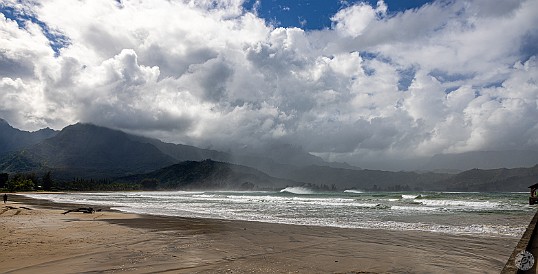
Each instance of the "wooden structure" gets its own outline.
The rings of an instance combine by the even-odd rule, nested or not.
[[[538,202],[537,191],[538,187],[538,183],[530,186],[529,185],[530,191],[529,204],[532,205],[537,204]]]

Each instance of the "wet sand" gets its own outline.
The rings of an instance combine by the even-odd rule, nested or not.
[[[60,214],[81,205],[56,204],[46,201],[11,195],[8,204],[0,206],[0,245],[2,249],[0,259],[0,272],[15,273],[189,273],[499,273],[520,239],[512,237],[484,237],[477,235],[454,235],[415,231],[396,231],[334,228],[275,224],[252,222],[200,219],[127,214],[106,209],[92,214],[76,213]]]

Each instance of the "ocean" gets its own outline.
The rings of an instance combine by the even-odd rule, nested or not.
[[[132,213],[201,218],[251,221],[301,225],[390,230],[414,230],[453,234],[471,234],[487,237],[520,237],[537,208],[528,205],[528,193],[480,193],[458,192],[367,192],[348,190],[340,192],[318,192],[302,187],[289,187],[278,191],[183,191],[125,192],[69,193],[45,194],[25,194],[29,197],[63,203],[78,203],[96,206],[107,206],[120,211]]]

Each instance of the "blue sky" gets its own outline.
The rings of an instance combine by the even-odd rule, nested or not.
[[[328,0],[296,0],[292,1],[288,0],[263,0],[259,1],[253,0],[248,0],[244,3],[244,7],[249,10],[252,10],[257,1],[259,3],[257,11],[259,16],[278,27],[298,27],[307,30],[311,30],[322,29],[331,27],[331,22],[330,18],[341,9],[360,2],[366,2],[373,6],[377,5],[377,1],[362,1],[352,0],[348,1]],[[389,0],[385,2],[388,7],[388,14],[404,11],[410,9],[418,8],[427,3],[432,2],[431,0]]]

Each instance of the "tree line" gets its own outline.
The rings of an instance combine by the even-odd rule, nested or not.
[[[49,171],[40,176],[35,173],[18,173],[12,174],[4,173],[0,173],[0,190],[11,192],[38,191],[116,191],[139,190],[145,189],[144,188],[143,184],[138,184],[114,182],[110,179],[97,179],[99,180],[80,178],[73,178],[72,180],[62,181],[53,180],[51,171]]]
[[[10,176],[8,173],[0,173],[0,189],[3,189],[12,192],[28,191],[43,190],[50,191],[53,187],[53,183],[50,171],[40,177],[34,173],[17,173]]]
[[[35,173],[18,173],[14,174],[0,173],[0,191],[16,192],[33,191],[123,191],[146,190],[163,190],[178,189],[178,186],[174,186],[167,184],[163,184],[159,179],[153,178],[146,178],[139,180],[129,181],[125,181],[106,178],[102,179],[74,178],[70,180],[53,180],[52,172],[48,171],[40,176]],[[375,185],[365,190],[377,192],[378,191],[421,191],[422,189],[417,187],[412,188],[408,185],[398,185],[387,186],[383,188]],[[323,184],[319,185],[308,183],[301,185],[317,191],[337,191],[336,184],[328,185]],[[251,190],[255,188],[254,184],[245,181],[240,188],[244,190]]]

